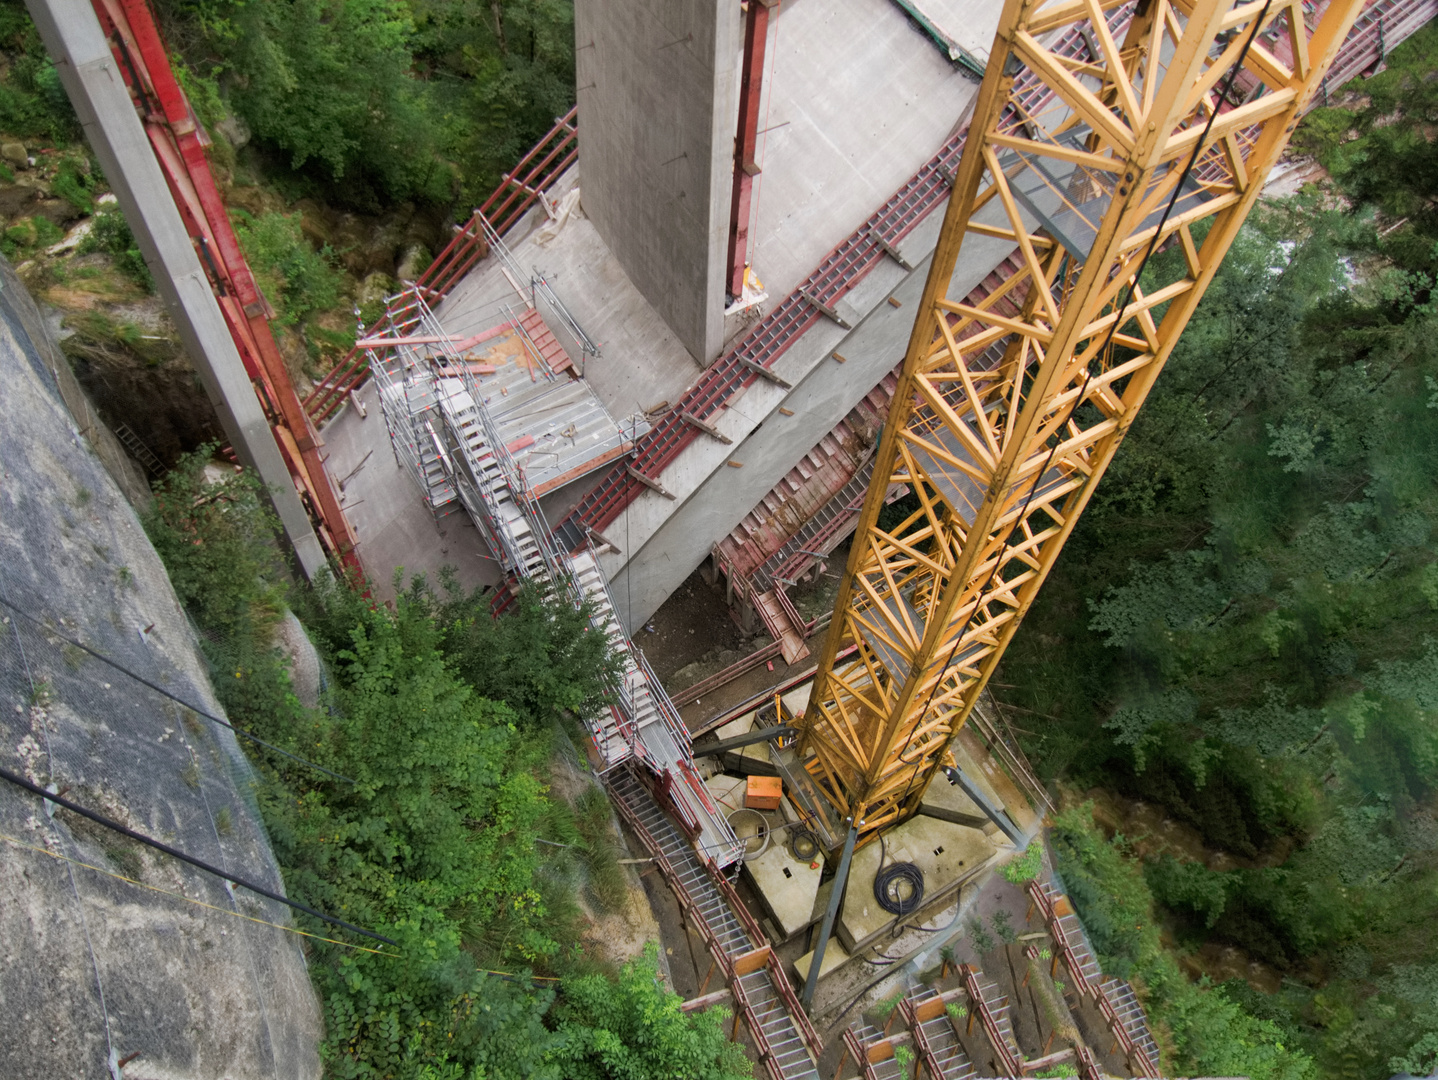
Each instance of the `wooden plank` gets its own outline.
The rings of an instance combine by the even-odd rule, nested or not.
[[[708,1008],[726,1001],[732,995],[728,987],[719,990],[685,1002],[681,1006],[681,1011],[686,1013]]]
[[[681,411],[680,416],[683,421],[722,443],[726,445],[733,445],[733,440],[720,432],[715,428],[689,411]]]
[[[922,1023],[937,1018],[945,1013],[946,1003],[941,997],[933,997],[912,1006],[917,1023]]]
[[[771,948],[767,945],[733,958],[733,970],[736,978],[758,971],[767,965]]]

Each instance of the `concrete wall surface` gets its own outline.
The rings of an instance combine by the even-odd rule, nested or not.
[[[0,765],[12,773],[271,891],[285,891],[254,802],[252,773],[232,734],[145,685],[140,678],[213,715],[222,716],[189,622],[138,518],[65,407],[21,285],[6,271],[0,296],[0,601],[0,657]],[[321,1014],[286,907],[247,892],[61,808],[51,815],[38,795],[0,780],[0,1077],[119,1078],[126,1080],[309,1080],[320,1076]],[[62,634],[114,659],[123,671],[64,641]]]
[[[723,337],[724,277],[735,127],[737,70],[741,37],[740,6],[733,0],[576,0],[575,19],[582,200],[583,209],[635,285],[699,363],[707,364],[718,356]]]
[[[848,330],[822,319],[777,360],[773,369],[794,385],[790,391],[759,380],[733,399],[714,426],[735,441],[730,446],[707,438],[695,440],[664,470],[660,481],[678,498],[672,502],[646,491],[605,532],[623,552],[602,551],[600,560],[620,609],[620,620],[632,632],[650,616],[781,477],[903,359],[943,215],[935,211],[899,247],[914,270],[906,272],[890,259],[879,265],[835,306],[854,329]],[[1012,242],[970,234],[946,294],[962,298],[1012,249]],[[1003,210],[992,203],[979,214],[979,220],[995,223]],[[792,417],[778,412],[780,405],[792,411]],[[847,360],[841,364],[832,359],[836,352]]]

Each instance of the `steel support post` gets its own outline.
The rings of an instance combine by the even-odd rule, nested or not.
[[[731,213],[726,269],[726,282],[729,295],[737,299],[742,296],[748,256],[748,239],[753,179],[760,171],[755,159],[769,15],[770,9],[778,0],[749,0],[746,16],[737,133],[735,144]]]
[[[843,847],[837,871],[832,883],[832,888],[801,996],[801,1004],[805,1010],[810,1008],[817,985],[825,953],[845,891],[853,854],[859,833],[858,824],[851,822]]]

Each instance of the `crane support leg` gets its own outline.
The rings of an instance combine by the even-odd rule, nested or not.
[[[984,815],[1002,831],[1012,843],[1021,848],[1027,845],[1029,838],[1016,826],[1003,807],[991,801],[978,785],[958,767],[945,767],[945,771],[951,782],[960,788],[969,799],[983,811]]]
[[[857,825],[851,824],[847,832],[836,874],[833,880],[830,895],[801,996],[801,1003],[806,1010],[810,1008],[820,975],[824,956],[845,891],[853,854],[859,833]]]

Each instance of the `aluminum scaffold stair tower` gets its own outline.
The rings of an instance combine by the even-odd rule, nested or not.
[[[502,386],[486,366],[472,364],[460,355],[418,290],[407,290],[391,300],[391,323],[403,319],[413,332],[377,348],[371,362],[396,457],[418,482],[430,509],[437,510],[458,498],[507,572],[516,580],[547,583],[566,592],[575,604],[589,602],[593,629],[605,636],[623,661],[623,671],[607,713],[585,719],[605,772],[633,757],[650,771],[692,836],[703,858],[721,867],[734,863],[743,848],[694,769],[688,731],[646,660],[624,634],[592,549],[586,546],[571,553],[559,548],[514,456],[501,437],[490,404]],[[530,354],[537,369],[513,390],[502,387],[506,403],[518,398],[524,387],[554,380],[555,376],[538,354]],[[512,325],[521,319],[509,312]]]

